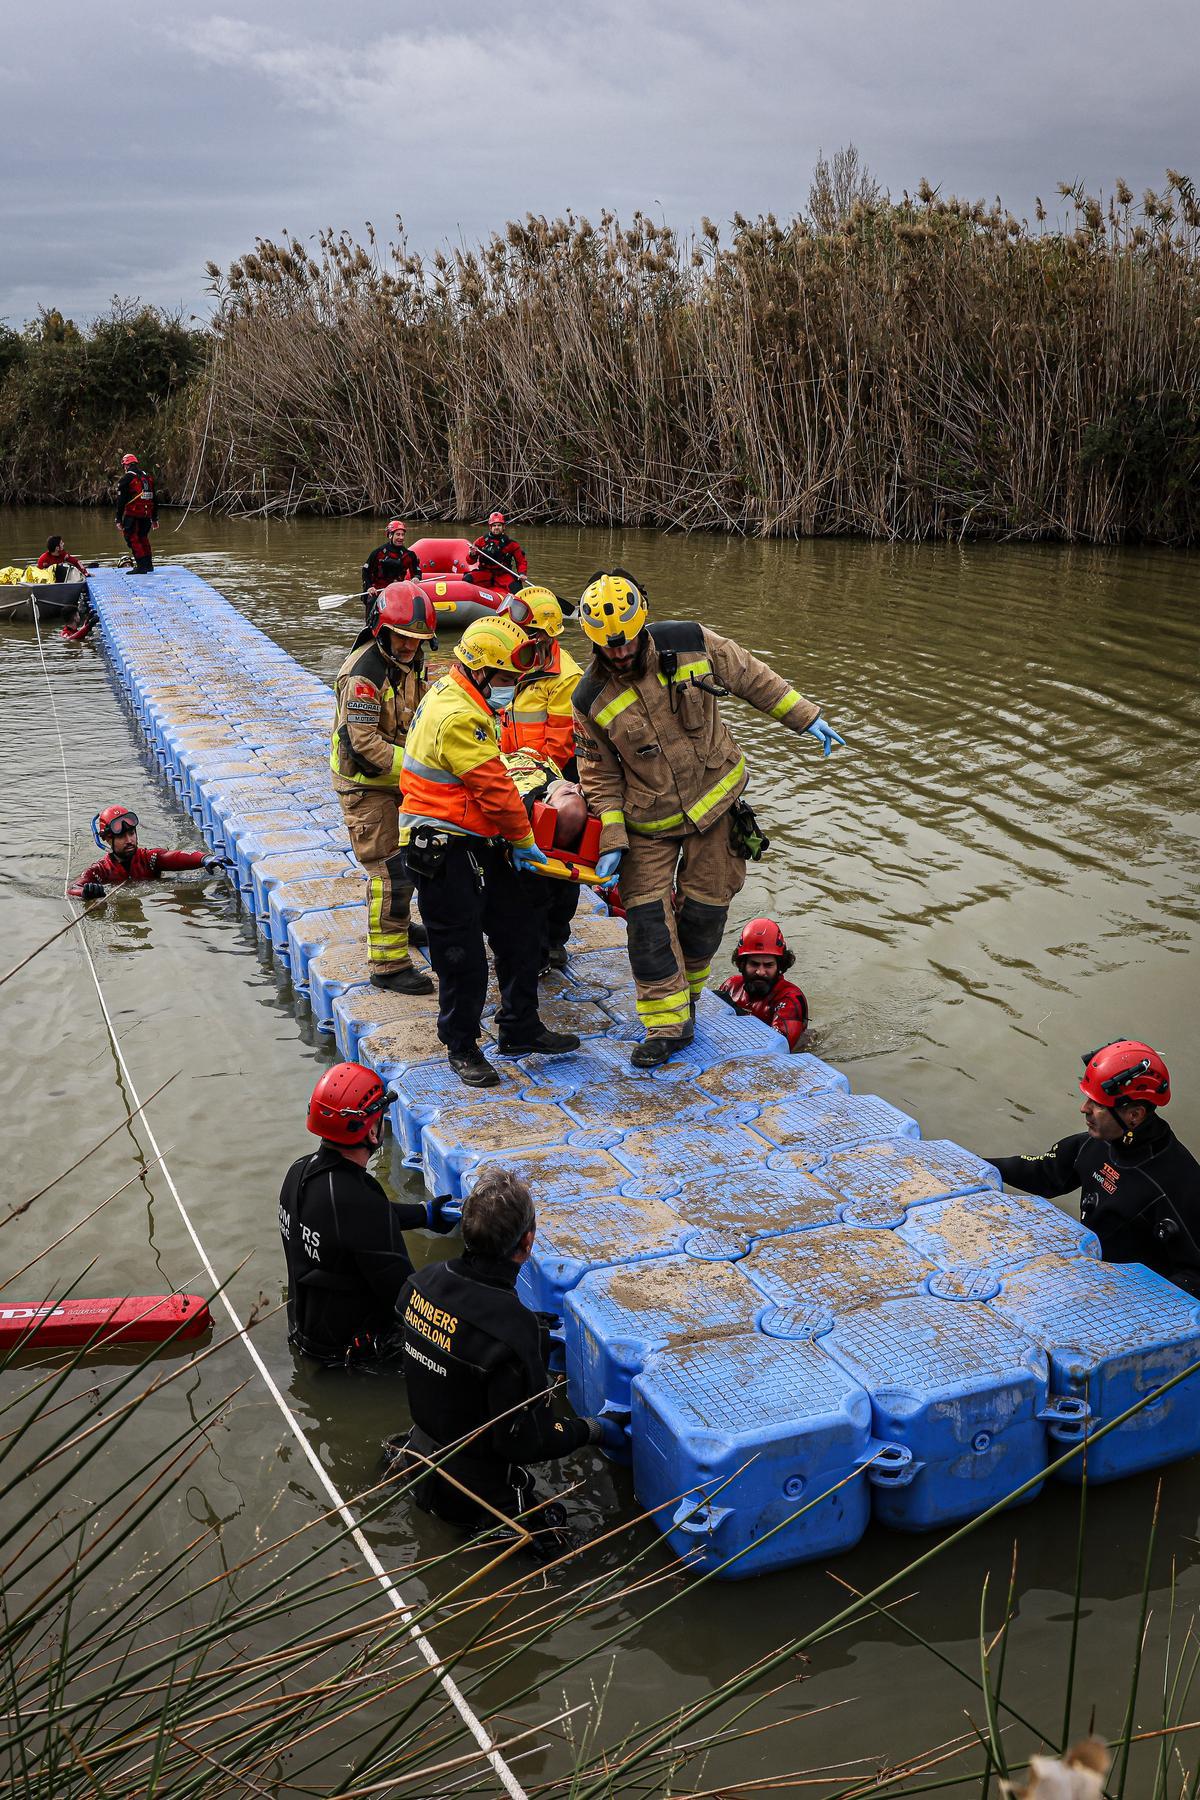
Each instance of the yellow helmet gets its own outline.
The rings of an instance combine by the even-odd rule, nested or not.
[[[579,602],[578,617],[584,634],[601,649],[634,642],[646,625],[648,610],[645,592],[632,576],[621,570],[598,573],[586,587]]]
[[[525,631],[507,617],[499,615],[475,621],[466,628],[454,650],[454,656],[471,672],[493,669],[521,675],[533,668],[536,660],[536,647]]]
[[[527,631],[539,631],[552,638],[558,638],[563,632],[563,617],[561,604],[548,587],[530,585],[511,595],[506,603],[505,612],[514,622]]]

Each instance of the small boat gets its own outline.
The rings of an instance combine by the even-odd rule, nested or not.
[[[118,1343],[157,1343],[173,1338],[190,1339],[202,1335],[212,1323],[208,1304],[202,1297],[189,1294],[92,1299],[71,1298],[35,1303],[8,1302],[0,1305],[0,1354],[20,1349],[43,1349],[94,1344],[99,1349]]]
[[[410,546],[421,566],[421,583],[434,604],[440,625],[464,626],[500,612],[509,596],[505,589],[481,587],[465,578],[468,557],[473,546],[466,538],[421,538]]]
[[[40,618],[60,620],[73,615],[80,603],[88,598],[87,580],[79,579],[74,581],[42,584],[20,583],[0,585],[0,622],[33,621],[35,603]]]

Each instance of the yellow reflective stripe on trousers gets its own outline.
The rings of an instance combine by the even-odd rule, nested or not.
[[[368,880],[368,958],[370,963],[389,965],[403,964],[409,961],[408,930],[386,929],[383,922],[384,886],[382,879],[375,877]]]
[[[639,1016],[648,1028],[670,1025],[685,1025],[690,1020],[690,996],[686,989],[660,999],[637,999],[636,1008]]]
[[[703,990],[711,971],[711,963],[700,970],[687,970],[690,993],[691,998],[695,999]]]
[[[602,728],[607,729],[617,716],[635,702],[637,698],[636,690],[628,687],[620,693],[594,716],[596,724]]]
[[[802,697],[795,689],[789,689],[785,694],[770,710],[769,716],[776,720],[782,720],[793,707],[801,702]]]
[[[745,773],[745,758],[740,756],[734,768],[692,806],[687,809],[688,817],[697,824],[740,782]]]

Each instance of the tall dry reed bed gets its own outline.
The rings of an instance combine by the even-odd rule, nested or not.
[[[84,331],[50,311],[20,334],[0,328],[0,501],[103,499],[119,452],[132,442],[156,467],[163,498],[238,513],[403,511],[426,518],[475,517],[498,502],[525,519],[715,529],[775,536],[850,532],[915,539],[981,535],[1192,544],[1200,516],[1200,205],[1191,181],[1176,172],[1138,202],[1121,182],[1108,201],[1063,189],[1071,228],[1052,229],[1040,204],[1033,225],[993,206],[942,198],[926,184],[896,204],[881,194],[850,151],[819,167],[803,216],[735,220],[729,236],[706,221],[694,240],[637,213],[632,221],[525,218],[481,246],[420,257],[405,245],[324,232],[316,243],[261,241],[225,274],[209,264],[217,308],[207,334],[140,305],[120,303]]]
[[[763,534],[860,533],[918,539],[975,534],[1192,543],[1200,518],[1200,205],[1189,179],[1171,172],[1165,190],[1136,202],[1122,183],[1108,203],[1068,189],[1071,230],[1017,220],[1000,207],[942,199],[927,184],[897,205],[860,184],[858,198],[790,220],[736,218],[729,241],[708,221],[694,242],[649,219],[526,218],[481,247],[421,258],[405,246],[324,232],[313,252],[296,238],[260,242],[224,275],[209,265],[218,302],[207,373],[197,398],[194,491],[226,511],[404,511],[426,517],[476,517],[498,501],[526,519],[716,529]]]

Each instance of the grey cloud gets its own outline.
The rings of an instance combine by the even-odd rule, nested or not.
[[[379,0],[355,0],[336,9],[307,0],[199,12],[168,4],[132,35],[109,9],[63,0],[11,24],[0,120],[0,205],[6,227],[0,315],[18,323],[44,302],[85,317],[116,291],[203,311],[205,260],[224,262],[285,226],[306,237],[326,223],[356,231],[368,217],[385,233],[397,212],[421,249],[460,235],[471,241],[526,211],[658,209],[685,229],[700,217],[802,206],[815,153],[854,140],[879,178],[896,193],[925,175],[948,191],[1002,197],[1019,212],[1053,196],[1058,178],[1108,186],[1120,174],[1137,187],[1161,181],[1165,165],[1197,169],[1195,17],[1185,0],[1147,0],[1135,15],[1116,0],[1057,0],[1057,4],[866,0],[751,0],[738,7],[683,0],[594,0],[584,7],[516,0],[501,10],[476,0],[443,0],[435,16]],[[47,130],[47,59],[56,58],[55,121]]]

